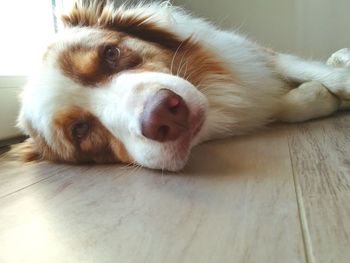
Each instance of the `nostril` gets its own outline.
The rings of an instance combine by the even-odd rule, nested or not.
[[[166,139],[166,138],[169,133],[170,127],[166,125],[161,125],[158,129],[159,139],[162,140]]]
[[[169,107],[168,110],[170,113],[175,114],[178,112],[178,106],[174,106],[176,107]]]

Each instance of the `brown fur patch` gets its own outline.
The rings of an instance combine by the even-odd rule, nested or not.
[[[66,49],[60,53],[58,59],[59,65],[65,75],[71,78],[75,81],[83,84],[84,85],[90,86],[107,81],[110,76],[105,68],[101,64],[97,48],[92,47],[82,44],[75,44]]]
[[[89,3],[85,3],[83,1],[73,7],[74,8],[67,14],[62,16],[61,19],[66,26],[83,26],[103,28],[125,33],[145,41],[155,43],[163,47],[170,49],[177,49],[182,41],[177,36],[165,29],[160,27],[153,22],[151,22],[151,17],[142,14],[134,13],[121,7],[115,10],[109,5],[106,6],[106,1],[93,1]]]
[[[47,160],[54,161],[59,160],[58,156],[51,149],[44,139],[32,126],[29,122],[25,122],[25,127],[27,131],[31,137],[25,141],[16,145],[11,148],[10,154],[16,158],[26,162],[38,161]]]
[[[39,152],[36,148],[34,140],[31,137],[23,142],[15,145],[11,146],[10,156],[21,160],[26,162],[30,162],[38,160],[41,158]]]
[[[138,38],[145,41],[157,44],[161,46],[172,50],[176,50],[182,42],[178,37],[166,30],[160,27],[153,23],[147,21],[148,18],[140,17],[126,16],[120,15],[115,17],[113,25],[110,25],[110,28],[118,31],[123,32]]]
[[[181,42],[175,51],[159,47],[146,42],[131,38],[127,44],[132,46],[141,57],[142,55],[143,64],[137,67],[136,71],[151,71],[168,73],[179,76],[189,81],[195,86],[199,88],[208,84],[212,84],[213,78],[217,81],[223,81],[233,83],[238,83],[239,81],[230,70],[228,70],[224,63],[218,59],[216,57],[211,51],[205,48],[197,42],[189,38]]]
[[[63,155],[66,160],[72,160],[75,162],[88,162],[107,163],[120,161],[125,162],[131,162],[132,160],[122,143],[109,132],[100,122],[95,116],[79,107],[73,106],[56,113],[53,119],[54,130],[60,132],[54,132],[53,136],[55,147],[62,157]],[[89,133],[86,138],[80,141],[76,141],[72,136],[71,129],[73,123],[77,121],[76,120],[86,122],[89,126]]]
[[[46,142],[45,138],[34,129],[30,123],[26,123],[26,127],[31,137],[25,142],[17,146],[14,150],[14,154],[21,157],[25,161],[46,160],[50,161],[76,163],[92,162],[99,163],[113,163],[117,162],[132,163],[132,159],[121,142],[110,133],[99,121],[95,116],[79,107],[72,106],[57,113],[53,119],[53,125],[52,136],[50,145]],[[88,136],[79,142],[74,140],[71,133],[72,122],[79,120],[87,122],[90,128]]]
[[[183,42],[176,52],[173,53],[172,59],[169,63],[169,67],[173,75],[177,75],[189,81],[195,86],[200,89],[205,86],[213,84],[212,81],[221,81],[233,83],[238,83],[239,81],[233,74],[225,65],[223,62],[216,58],[216,56],[209,50],[190,38]]]
[[[142,58],[136,53],[125,47],[118,46],[118,42],[111,42],[109,37],[106,36],[106,39],[101,39],[99,44],[91,46],[84,43],[77,43],[70,46],[60,53],[58,59],[59,66],[65,75],[77,82],[87,86],[94,86],[105,82],[109,80],[113,74],[117,73],[125,69],[129,69],[137,66],[142,62]],[[105,61],[102,53],[106,45],[114,45],[119,47],[121,55],[116,65],[112,67]]]
[[[183,40],[169,31],[152,22],[152,17],[122,8],[115,9],[98,1],[93,1],[89,4],[79,3],[69,14],[63,17],[65,24],[69,26],[87,26],[97,28],[111,32],[113,31],[123,39],[128,38],[136,38],[143,41],[134,41],[133,46],[133,51],[138,53],[142,56],[143,64],[136,70],[147,71],[157,71],[171,73],[189,80],[193,85],[197,86],[202,85],[205,80],[209,81],[209,75],[218,79],[223,79],[238,82],[234,77],[230,71],[226,69],[224,63],[218,60],[215,55],[190,38]],[[85,69],[78,74],[85,84],[91,84],[103,81],[110,77],[106,74],[100,74],[97,69],[98,67],[87,64]],[[67,75],[75,72],[74,70],[68,69]],[[121,36],[121,32],[129,35],[129,37]],[[65,63],[64,68],[69,68],[69,63]],[[156,44],[153,48],[149,43]],[[67,62],[71,62],[68,58]]]

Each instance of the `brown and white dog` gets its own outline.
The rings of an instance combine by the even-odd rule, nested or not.
[[[31,138],[23,152],[27,160],[45,160],[76,163],[87,162],[105,163],[110,162],[136,163],[149,168],[177,171],[184,168],[191,148],[200,142],[249,132],[273,121],[297,122],[328,115],[339,109],[340,99],[350,99],[350,72],[347,68],[334,67],[318,62],[306,61],[290,55],[276,53],[261,47],[235,32],[223,31],[202,19],[193,17],[183,10],[166,3],[158,3],[118,7],[103,1],[77,1],[73,9],[62,17],[65,28],[47,48],[40,67],[25,86],[21,99],[22,106],[18,120],[19,125]]]

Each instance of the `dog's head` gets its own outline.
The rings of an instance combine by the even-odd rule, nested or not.
[[[182,39],[156,22],[157,13],[142,12],[142,6],[135,9],[115,8],[109,5],[93,4],[76,4],[72,11],[63,17],[66,27],[47,48],[38,72],[32,76],[23,91],[21,111],[19,117],[19,126],[30,135],[32,142],[26,158],[77,163],[82,162],[95,162],[99,163],[112,162],[136,163],[151,168],[173,170],[179,170],[185,165],[190,150],[202,132],[208,107],[207,99],[197,87],[211,74],[220,74],[221,67],[206,50],[190,38]]]

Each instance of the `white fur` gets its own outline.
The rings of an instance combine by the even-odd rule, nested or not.
[[[73,28],[59,35],[57,50],[51,54],[46,63],[26,86],[23,95],[19,123],[23,126],[28,119],[50,145],[52,124],[50,119],[56,111],[67,105],[77,105],[87,109],[98,117],[101,121],[116,137],[120,138],[127,150],[138,163],[147,167],[159,169],[178,170],[185,165],[191,147],[200,142],[216,138],[240,134],[253,130],[275,120],[298,121],[327,115],[338,109],[338,100],[326,90],[325,86],[331,91],[343,97],[350,98],[350,75],[348,69],[336,68],[317,62],[305,61],[289,55],[279,54],[271,54],[246,38],[234,32],[222,31],[203,19],[195,18],[178,8],[165,4],[150,4],[124,9],[125,14],[150,15],[152,21],[174,33],[183,40],[190,36],[216,55],[238,79],[238,83],[228,83],[214,75],[207,77],[197,88],[186,80],[168,74],[147,72],[138,74],[125,72],[117,75],[108,83],[96,89],[89,89],[74,82],[62,74],[55,63],[57,53],[69,43],[76,41],[92,42],[99,34],[95,29],[83,28]],[[198,136],[185,143],[185,149],[180,149],[179,143],[187,138],[180,138],[180,141],[161,143],[144,138],[140,131],[139,117],[147,98],[164,86],[182,96],[189,107],[192,115],[203,113],[205,117],[205,122]],[[290,92],[291,87],[285,79],[305,82],[314,80],[319,82],[312,85],[309,90],[307,86]],[[136,88],[141,84],[150,86],[141,92]]]

